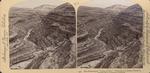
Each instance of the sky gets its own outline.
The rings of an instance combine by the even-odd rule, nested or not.
[[[136,3],[132,2],[132,0],[90,0],[86,2],[82,5],[86,6],[95,7],[99,7],[103,8],[111,6],[117,4],[125,5],[126,6],[130,6]]]
[[[134,3],[130,0],[89,0],[83,4],[83,6],[98,7],[104,8],[107,7],[117,4],[122,4],[123,5],[130,6],[134,4],[136,3]],[[39,5],[48,4],[52,5],[57,6],[61,4],[66,3],[62,0],[23,0],[22,2],[15,5],[15,7],[20,7],[29,8],[33,8],[39,6]]]
[[[21,2],[14,5],[15,7],[28,8],[32,8],[45,4],[54,5],[52,6],[57,6],[62,4],[65,3],[63,0],[22,0]]]

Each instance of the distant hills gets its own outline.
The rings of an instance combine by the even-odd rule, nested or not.
[[[47,10],[50,10],[55,8],[56,6],[45,4],[44,5],[40,5],[40,6],[33,8],[36,10],[45,10],[43,11]]]
[[[105,8],[105,9],[117,12],[120,12],[128,7],[129,6],[123,6],[125,5],[116,4],[118,5],[113,5],[109,7]]]
[[[45,14],[47,14],[56,7],[56,6],[45,4],[46,5],[41,5],[37,7],[34,8],[34,10],[41,14],[47,15]]]

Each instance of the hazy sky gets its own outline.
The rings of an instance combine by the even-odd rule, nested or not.
[[[102,8],[110,6],[116,4],[120,4],[128,6],[135,4],[132,2],[130,1],[132,0],[89,0],[88,2],[83,4],[85,6],[99,7],[103,7]],[[20,7],[33,8],[40,5],[44,4],[48,4],[56,6],[61,4],[66,3],[62,0],[23,0],[22,2],[15,5],[15,6]]]
[[[134,4],[136,4],[130,0],[89,0],[88,2],[84,3],[84,6],[89,6],[96,7],[100,7],[104,8],[110,6],[117,4],[126,5],[126,6],[130,6]]]
[[[39,5],[48,4],[52,5],[57,6],[61,4],[66,3],[62,0],[22,0],[22,2],[16,4],[15,7],[20,7],[29,8],[33,8],[39,6]]]

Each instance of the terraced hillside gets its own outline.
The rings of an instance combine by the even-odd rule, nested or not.
[[[142,8],[138,5],[137,4],[132,6],[126,7],[123,6],[117,7],[117,5],[113,5],[112,7],[104,8],[83,7],[80,7],[78,13],[78,56],[77,61],[78,67],[83,68],[142,68],[143,66],[142,57],[143,53],[142,55],[143,34],[142,36],[143,28],[143,15]],[[109,11],[113,11],[114,9],[114,13]]]
[[[72,5],[65,3],[55,8],[55,6],[50,7],[47,5],[43,5],[39,7],[34,8],[34,9],[14,8],[13,7],[10,11],[10,67],[13,69],[51,69],[74,68],[76,63],[75,58],[75,32],[76,31],[75,24],[75,11]],[[47,7],[42,7],[45,6]],[[44,10],[42,9],[45,8]]]

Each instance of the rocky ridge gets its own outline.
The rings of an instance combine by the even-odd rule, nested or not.
[[[105,12],[100,11],[102,12],[98,13],[103,15],[99,15],[96,13],[89,15],[89,13],[88,12],[80,13],[78,15],[79,20],[82,20],[83,21],[79,21],[78,28],[79,28],[78,35],[79,35],[78,40],[78,57],[77,64],[78,62],[78,67],[83,68],[141,68],[143,67],[142,56],[142,50],[143,42],[140,40],[144,37],[142,36],[143,24],[143,15],[142,8],[138,5],[136,4],[120,11],[117,15],[112,13],[108,13],[110,12],[106,10]],[[93,53],[93,51],[96,52],[98,52],[98,54]],[[93,42],[88,42],[89,39],[92,39],[89,41],[93,41]],[[85,52],[81,50],[85,50],[87,52]],[[99,11],[102,10],[100,7]],[[96,17],[92,16],[94,15],[98,17]],[[103,16],[105,17],[101,18],[99,18]],[[100,46],[95,46],[97,44]],[[95,57],[91,57],[91,55],[93,56]],[[82,9],[81,11],[78,12],[82,12]],[[94,42],[94,40],[95,40],[97,41]],[[84,20],[81,19],[86,19]],[[102,43],[97,43],[100,42]],[[86,53],[89,52],[88,54]]]
[[[14,14],[10,14],[10,23],[14,23],[14,24],[11,24],[10,29],[10,51],[10,56],[11,60],[10,63],[10,67],[13,69],[51,69],[70,68],[74,68],[76,63],[75,58],[74,50],[75,48],[74,38],[76,29],[75,26],[75,12],[73,6],[67,3],[64,4],[59,6],[51,10],[46,14],[42,12],[40,13],[36,12],[37,7],[33,10],[31,9],[32,12],[31,12],[30,14],[28,10],[24,9],[23,10],[27,12],[23,12],[21,11],[16,14],[18,16],[14,16]],[[31,13],[35,13],[38,17],[34,18],[33,18],[29,15],[35,16],[32,14]],[[25,20],[19,23],[18,21],[20,21],[16,19],[23,19]],[[21,29],[20,28],[24,28],[28,25],[33,27],[27,27],[25,31],[25,29]],[[20,35],[20,31],[24,31],[24,34]],[[27,20],[27,17],[29,17],[34,20]],[[10,10],[11,13],[16,13],[16,12],[12,10],[13,11]],[[23,14],[27,14],[27,16],[25,15],[21,15]],[[15,21],[14,20],[18,22],[15,23],[13,22]],[[38,6],[38,11],[40,10]],[[29,23],[24,23],[24,22],[28,22]],[[16,29],[20,29],[19,31]],[[20,8],[21,9],[22,11],[22,8]],[[26,24],[25,26],[23,25]]]

